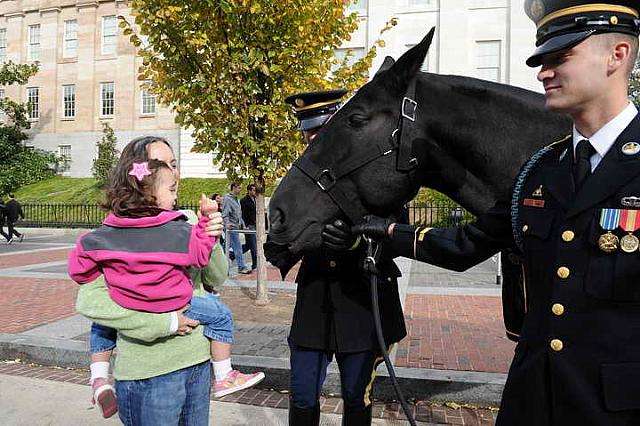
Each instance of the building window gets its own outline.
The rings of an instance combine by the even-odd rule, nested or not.
[[[111,55],[116,53],[117,41],[117,21],[116,16],[103,16],[102,31],[102,55]]]
[[[28,28],[28,57],[30,61],[38,61],[40,58],[40,25],[39,24],[35,25],[30,25]]]
[[[367,13],[368,4],[368,0],[351,0],[351,1],[348,7],[347,6],[347,11],[350,13],[356,12],[360,15],[366,15]]]
[[[76,87],[74,83],[70,85],[63,85],[63,118],[75,118],[76,102]]]
[[[141,95],[142,109],[141,107],[142,114],[155,114],[156,110],[156,95],[151,92],[148,87],[151,84],[151,81],[145,81],[145,84],[147,87],[143,87],[141,91]]]
[[[64,173],[70,171],[71,159],[71,145],[58,145],[58,155],[60,159],[59,168],[59,172]]]
[[[65,21],[64,30],[64,39],[63,58],[77,58],[78,32],[78,25],[77,20],[69,20]]]
[[[114,82],[107,82],[105,83],[100,83],[100,89],[101,93],[100,97],[101,101],[101,116],[114,116]]]
[[[481,79],[496,82],[500,82],[501,68],[500,70],[501,45],[501,41],[476,41],[477,61],[476,76]]]
[[[339,48],[334,51],[334,57],[340,62],[344,60],[345,56],[350,55],[347,64],[351,66],[360,59],[364,58],[365,54],[365,50],[364,46],[359,48]]]
[[[6,36],[7,32],[6,28],[0,28],[0,62],[6,62],[7,42],[7,38]]]
[[[25,90],[27,90],[28,114],[28,118],[31,120],[39,120],[39,87],[30,87]]]

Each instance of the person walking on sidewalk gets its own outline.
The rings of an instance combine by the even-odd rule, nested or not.
[[[255,233],[256,229],[256,202],[257,188],[255,184],[249,184],[247,187],[247,194],[240,201],[243,221],[247,230],[254,231],[253,233],[245,233],[245,245],[251,254],[252,263],[251,270],[255,270],[257,267],[257,237]],[[247,250],[243,247],[243,253]]]
[[[193,296],[189,314],[185,308],[166,313],[152,313],[130,310],[114,302],[102,278],[80,286],[76,308],[80,313],[94,321],[90,341],[92,352],[91,376],[94,395],[106,418],[116,412],[115,395],[107,380],[110,358],[117,341],[118,353],[115,365],[120,416],[125,425],[186,423],[200,425],[208,425],[210,381],[210,365],[207,361],[212,353],[215,381],[214,396],[231,392],[255,384],[254,378],[264,374],[244,375],[230,367],[231,344],[222,342],[208,343],[199,320],[205,320],[200,314],[213,313],[215,323],[205,335],[222,338],[231,336],[233,320],[227,307],[205,291],[207,287],[217,286],[227,278],[227,264],[223,253],[216,245],[206,259],[200,259],[199,264],[209,261],[204,268],[191,267],[180,274],[163,274],[163,285],[171,284],[177,290],[180,277],[191,278]],[[128,268],[145,268],[145,274],[135,274],[152,280],[154,266],[159,267],[158,259],[150,259],[151,253],[143,253],[138,249],[155,250],[165,243],[176,248],[177,239],[186,237],[178,228],[184,227],[183,214],[191,221],[196,220],[194,212],[185,211],[162,211],[154,216],[145,216],[145,212],[154,211],[153,205],[133,210],[136,196],[126,198],[119,208],[132,213],[132,217],[110,217],[114,222],[104,228],[113,235],[124,232],[127,236],[121,239],[99,238],[94,243],[111,245],[97,253],[95,244],[81,247],[83,261],[79,263],[80,268],[71,267],[77,274],[93,262],[108,262],[108,253],[117,243],[121,249],[131,244],[139,245],[130,255],[140,257],[143,261],[127,263]],[[117,168],[126,170],[134,158],[144,160],[154,168],[163,169],[163,180],[174,181],[169,188],[158,189],[153,198],[145,196],[145,200],[155,200],[167,208],[172,198],[175,202],[175,190],[179,176],[176,160],[168,141],[155,137],[143,137],[131,141],[124,149]],[[209,237],[219,237],[224,229],[220,212],[215,212],[200,220],[197,231]],[[162,215],[177,215],[175,219],[158,226],[169,227],[162,238],[162,230],[150,223],[138,229],[130,228],[133,222],[160,220]],[[128,179],[148,178],[142,161]],[[150,241],[143,236],[159,230],[160,241],[150,247],[143,246]],[[159,288],[145,286],[135,298],[135,303],[144,303],[140,296],[146,291],[156,294]],[[183,252],[178,257],[162,258],[165,263],[185,261]],[[126,191],[127,186],[118,184],[111,188],[117,192]],[[134,293],[120,292],[120,299]],[[85,249],[91,249],[97,257],[92,257]],[[128,269],[117,268],[117,273],[125,273]],[[189,318],[185,315],[198,315],[198,320]],[[127,221],[124,228],[115,222]],[[148,189],[158,186],[141,184]],[[131,240],[132,233],[141,237]],[[151,262],[145,267],[145,258]],[[133,282],[123,282],[124,287]],[[195,249],[191,243],[188,248]]]
[[[2,235],[6,240],[8,243],[11,238],[8,234],[4,232],[4,228],[6,220],[5,211],[5,205],[4,200],[0,199],[0,235]]]
[[[320,421],[320,396],[328,365],[335,355],[339,367],[344,407],[342,424],[348,426],[370,425],[372,415],[371,389],[376,375],[376,368],[382,359],[375,333],[368,278],[361,267],[365,256],[364,249],[345,223],[337,221],[323,227],[323,252],[304,256],[297,278],[297,295],[289,337],[291,374],[290,385],[289,424],[293,426],[317,426]],[[390,346],[407,335],[398,291],[397,278],[401,274],[391,258],[384,253],[379,263],[380,303],[385,342]],[[288,97],[285,101],[294,107],[305,142],[311,144],[322,126],[337,110],[346,90],[304,93]],[[285,276],[290,266],[273,260]],[[267,242],[264,249],[269,252],[274,246]]]
[[[364,223],[355,227],[353,231],[386,240],[394,253],[462,272],[507,247],[522,253],[525,279],[520,293],[505,303],[526,305],[515,354],[507,377],[496,425],[501,426],[579,425],[584,426],[623,426],[640,424],[640,330],[635,326],[640,320],[639,216],[640,174],[640,115],[628,98],[628,80],[637,58],[640,27],[640,1],[607,0],[596,2],[561,0],[527,0],[526,12],[537,25],[537,49],[527,61],[528,66],[542,66],[537,75],[545,90],[545,108],[569,115],[573,121],[572,135],[543,149],[526,163],[517,178],[511,203],[499,203],[471,224],[460,228],[432,229],[421,226],[396,225],[385,219],[369,216]]]
[[[19,219],[24,219],[25,217],[20,202],[16,200],[14,194],[9,194],[9,200],[5,204],[4,211],[4,215],[6,219],[8,230],[7,235],[9,236],[7,244],[10,244],[15,241],[14,236],[19,239],[19,242],[22,242],[24,238],[24,234],[19,232],[14,228]]]
[[[233,232],[244,229],[244,225],[242,211],[238,196],[241,191],[241,186],[239,182],[232,182],[230,185],[230,192],[224,196],[222,214],[228,237],[228,249],[233,251],[238,270],[238,273],[245,274],[251,273],[251,269],[246,266],[243,254],[241,241],[239,232]]]

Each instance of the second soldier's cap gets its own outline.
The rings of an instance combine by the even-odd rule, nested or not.
[[[286,98],[285,102],[293,106],[296,118],[299,120],[298,129],[302,131],[306,131],[321,127],[339,108],[341,103],[341,99],[348,91],[339,88],[338,90],[308,92],[292,95]]]
[[[602,1],[568,0],[525,0],[525,12],[537,26],[536,41],[537,48],[534,53],[526,62],[528,66],[533,67],[541,65],[542,56],[575,46],[590,36],[596,33],[619,32],[637,36],[640,32],[640,23],[638,10],[640,10],[640,0],[606,0]]]

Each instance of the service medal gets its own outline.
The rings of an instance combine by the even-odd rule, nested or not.
[[[638,227],[638,210],[621,210],[620,221],[620,226],[629,233],[620,239],[620,248],[627,253],[631,253],[637,250],[640,246],[640,240],[633,233]]]
[[[616,209],[601,209],[600,225],[602,229],[607,231],[607,233],[601,235],[598,240],[598,245],[601,250],[606,253],[611,253],[617,250],[619,245],[619,238],[610,231],[614,230],[618,226],[620,214],[620,210]]]

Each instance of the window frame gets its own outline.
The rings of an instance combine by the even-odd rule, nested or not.
[[[101,54],[105,56],[117,54],[118,30],[117,17],[114,15],[108,15],[106,16],[102,16],[101,35]],[[113,28],[115,33],[107,35],[105,30],[106,24],[109,19],[113,19],[114,23]],[[109,37],[109,39],[113,38],[113,43],[111,44],[106,43],[107,37]],[[107,51],[105,48],[108,46],[110,48],[112,47],[113,51]]]
[[[2,34],[0,37],[0,63],[6,62],[7,58],[8,43],[7,34],[7,28],[0,28],[0,34]]]
[[[62,160],[60,161],[61,167],[58,172],[65,174],[69,172],[71,167],[71,151],[72,147],[71,144],[57,144],[58,152],[58,157]],[[63,148],[68,148],[68,155],[63,154]]]
[[[39,94],[39,86],[31,86],[26,88],[26,97],[29,104],[27,113],[29,121],[39,121],[40,117],[39,110],[40,103]],[[35,102],[30,101],[32,97],[31,94],[34,90],[36,95],[35,98]]]
[[[41,25],[39,24],[28,25],[28,36],[27,40],[28,54],[28,61],[32,62],[36,62],[40,61],[41,34]],[[34,41],[35,36],[37,36],[37,41]],[[37,32],[35,31],[37,28]]]
[[[157,95],[150,92],[148,87],[141,87],[140,93],[141,103],[140,114],[144,116],[152,116],[156,114],[157,110]],[[145,112],[145,99],[153,99],[153,112]],[[148,80],[143,83],[147,85],[151,82]],[[146,92],[146,97],[144,96]]]
[[[502,39],[494,39],[492,40],[476,40],[475,44],[476,48],[476,61],[475,74],[476,78],[482,79],[486,81],[490,81],[498,83],[502,83],[502,65],[503,61],[502,54]],[[488,46],[491,45],[497,45],[497,55],[492,55],[492,57],[497,57],[497,65],[481,65],[480,61],[481,57],[480,52],[481,46]],[[479,70],[497,70],[497,80],[491,80],[480,76]]]
[[[115,114],[115,82],[111,81],[107,82],[100,82],[99,88],[100,92],[100,117],[113,117]],[[104,89],[107,85],[111,85],[111,99],[106,99],[104,95],[106,94]],[[110,110],[111,108],[111,113],[105,113],[105,101],[110,101],[111,103]],[[109,106],[107,104],[106,109],[109,109]]]
[[[63,111],[62,118],[65,120],[72,120],[76,118],[76,95],[77,93],[76,88],[76,84],[63,84],[62,87],[62,107]],[[70,101],[70,106],[71,107],[67,108],[67,96],[66,89],[68,88],[72,88],[72,92],[71,94],[72,98]],[[72,111],[72,115],[67,115],[67,110]]]
[[[64,20],[63,47],[63,59],[70,59],[78,57],[78,20],[76,19]],[[72,22],[75,26],[75,31],[72,32],[68,31]],[[75,42],[73,48],[68,47],[69,42]],[[69,37],[72,33],[75,37],[73,38]],[[74,50],[72,54],[69,54],[70,50]]]

